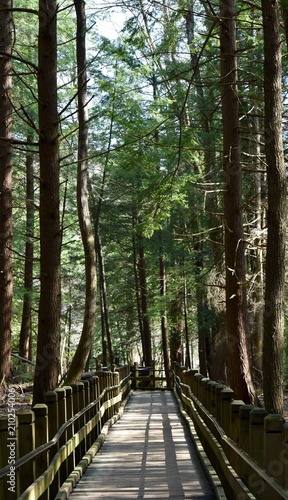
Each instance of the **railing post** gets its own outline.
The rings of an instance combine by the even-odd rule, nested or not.
[[[190,375],[190,385],[193,395],[196,396],[197,386],[197,381],[195,377],[197,373],[198,375],[198,370],[194,369],[190,369],[189,371]]]
[[[73,416],[75,416],[79,411],[79,387],[77,383],[72,383],[71,386],[72,391],[73,407]],[[81,454],[80,445],[78,445],[75,449],[75,465],[77,465],[81,459]],[[74,434],[75,434],[79,431],[80,427],[80,423],[79,419],[77,419],[74,424]]]
[[[97,387],[98,376],[93,376],[91,380],[91,388],[90,390],[91,400],[96,401],[98,396]],[[93,430],[92,435],[92,443],[97,439],[98,433],[98,424],[96,424]],[[98,409],[98,405],[96,404],[94,407],[93,412],[93,416],[97,413]]]
[[[193,388],[194,376],[197,371],[193,370],[186,370],[188,371],[183,371],[183,375],[184,383],[189,386],[192,394],[194,394]],[[188,390],[184,390],[185,394],[190,398],[191,397]],[[186,411],[190,413],[189,405],[185,405],[187,406]]]
[[[284,485],[287,489],[288,487],[288,422],[285,422],[283,426],[283,445],[284,449],[283,454],[283,462],[285,466],[285,472]]]
[[[58,402],[58,394],[54,391],[49,391],[44,394],[44,402],[48,408],[48,425],[49,441],[53,438],[57,432],[59,428]],[[59,470],[56,474],[54,479],[49,488],[51,498],[55,497],[60,487],[60,474]],[[59,442],[57,442],[54,447],[50,449],[49,458],[50,464],[59,447]]]
[[[84,382],[77,382],[78,388],[79,407],[79,411],[81,411],[85,406],[85,399]],[[80,455],[79,459],[81,460],[81,459],[84,455],[86,451],[85,448],[85,441],[87,440],[83,439],[79,446],[80,450]],[[84,416],[83,414],[79,420],[79,428],[78,430],[82,428],[85,424],[85,414]]]
[[[134,365],[134,370],[133,385],[133,389],[137,389],[137,383],[139,375],[139,367],[137,362],[135,362]]]
[[[58,394],[54,391],[49,391],[44,394],[44,402],[46,405],[48,409],[48,426],[49,440],[51,440],[55,435],[58,430],[59,426],[58,405]],[[51,456],[51,452],[50,450],[50,454]]]
[[[263,468],[264,462],[264,419],[267,415],[267,411],[262,408],[255,408],[250,412],[249,421],[250,426],[249,437],[249,453],[252,458]]]
[[[234,395],[234,391],[229,387],[225,387],[227,388],[222,389],[220,393],[221,405],[221,421],[220,423],[222,427],[228,436],[230,437],[230,423],[231,405]]]
[[[213,415],[214,408],[212,405],[213,400],[212,395],[212,387],[218,384],[216,382],[209,379],[209,382],[207,382],[207,405],[206,407],[210,414],[211,413]]]
[[[240,409],[245,403],[241,400],[233,400],[230,405],[230,437],[239,447],[240,435]],[[230,461],[232,466],[237,473],[241,473],[241,461],[239,458],[238,454],[233,451],[235,450],[230,449]]]
[[[210,404],[211,410],[212,415],[216,418],[217,414],[217,410],[216,399],[217,401],[216,387],[219,386],[219,383],[212,381],[210,383],[210,396],[211,400]],[[221,387],[224,388],[224,386]]]
[[[226,386],[222,384],[218,384],[215,388],[215,402],[216,408],[215,417],[220,425],[222,426],[221,421],[221,397],[220,395],[222,390],[226,388]]]
[[[67,422],[71,419],[74,413],[73,412],[73,395],[71,386],[64,386],[63,389],[65,389],[66,396],[65,400],[66,404],[66,416]],[[74,469],[75,467],[75,451],[73,451],[67,458],[66,462],[67,478]],[[70,438],[74,435],[74,424],[71,424],[67,429],[65,435],[65,441],[68,442]]]
[[[249,420],[250,412],[255,408],[253,405],[249,404],[244,404],[244,405],[240,407],[239,414],[240,421],[239,436],[239,445],[245,452],[249,454],[250,449],[249,434],[250,427],[249,424]]]
[[[31,410],[22,410],[17,413],[18,421],[18,430],[19,452],[19,458],[25,455],[31,451],[35,449],[35,413]],[[23,465],[20,470],[17,477],[17,489],[18,497],[31,484],[33,483],[36,477],[35,474],[35,461],[29,462]]]
[[[90,385],[89,380],[82,380],[83,384],[84,384],[83,388],[84,396],[84,407],[89,405],[90,403]],[[90,442],[91,437],[89,433],[85,438],[83,442],[84,453],[82,454],[84,455],[90,447]],[[83,425],[86,425],[87,421],[88,423],[90,419],[90,410],[89,412],[84,414],[83,417]]]
[[[92,376],[88,381],[89,383],[89,404],[93,403],[95,400],[95,382]],[[95,429],[94,427],[89,434],[88,447],[89,448],[91,447],[94,441]],[[95,413],[95,407],[93,407],[89,412],[88,416],[90,421],[92,419]]]
[[[204,378],[202,374],[198,373],[196,374],[195,375],[195,379],[196,383],[195,386],[196,392],[195,390],[195,395],[200,401],[202,404],[201,395],[201,380]]]
[[[4,415],[0,417],[0,468],[4,467],[8,464],[8,460],[16,460],[18,456],[18,417],[13,415],[13,433],[15,424],[15,435],[11,436],[8,428],[10,424],[9,420],[8,415]],[[8,474],[4,478],[0,480],[0,498],[4,500],[13,500],[16,498],[17,490],[17,477],[15,469],[12,462],[10,465],[10,470]]]
[[[264,439],[264,467],[272,477],[274,477],[283,487],[285,484],[285,461],[287,466],[287,452],[283,445],[284,430],[283,427],[285,420],[283,416],[279,414],[268,414],[264,420],[264,430],[265,434]]]
[[[113,374],[111,371],[109,374],[108,380],[109,378],[109,387],[112,387],[113,385]],[[114,412],[113,404],[109,409],[109,418],[111,418],[113,416]],[[113,398],[114,394],[114,390],[110,390],[109,395],[110,393],[109,399]]]
[[[37,448],[43,444],[48,442],[49,438],[48,429],[48,408],[46,404],[36,404],[32,409],[35,415],[35,448]],[[37,456],[36,465],[36,478],[43,474],[48,467],[49,463],[49,451],[44,451]],[[41,500],[49,499],[49,491],[47,490],[41,496]]]
[[[230,436],[233,441],[238,445],[239,445],[240,441],[240,409],[244,404],[245,403],[241,400],[233,400],[232,402],[231,400],[230,411]]]
[[[67,422],[67,413],[66,392],[66,388],[64,387],[55,389],[58,399],[58,426],[59,430],[63,424]],[[66,460],[60,465],[60,487],[68,476],[68,461]],[[66,443],[67,439],[67,433],[64,431],[60,438],[59,443],[59,449]]]
[[[119,372],[114,372],[113,375],[113,384],[114,386],[118,386],[114,391],[114,396],[118,398],[118,397],[120,394],[120,388],[119,383],[120,385],[120,379]],[[114,413],[115,415],[118,411],[120,406],[120,402],[116,402],[115,406],[114,407]]]
[[[207,407],[207,384],[210,380],[209,378],[205,377],[203,377],[200,382],[201,400],[201,402],[206,409]]]
[[[188,374],[189,373],[185,370],[183,370],[181,378],[182,382],[183,385],[185,386],[189,385]],[[188,397],[189,397],[189,391],[187,387],[182,387],[182,394],[183,394]],[[185,402],[187,401],[182,400],[182,404],[185,411],[188,413],[188,404]]]
[[[89,379],[87,380],[88,379],[82,381],[82,382],[84,385],[84,392],[85,406],[89,405],[91,401],[90,400],[90,386]]]
[[[99,413],[101,405],[100,396],[101,392],[100,385],[100,381],[99,376],[96,376],[95,379],[95,398],[99,400],[96,406],[96,412]],[[99,435],[100,435],[102,422],[100,416],[99,419],[96,429],[96,434],[95,441]]]

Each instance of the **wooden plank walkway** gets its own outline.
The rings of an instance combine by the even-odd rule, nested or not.
[[[132,499],[173,499],[177,500],[186,499],[211,500],[216,498],[199,461],[188,430],[173,394],[169,391],[136,391],[133,395],[126,408],[122,417],[110,430],[103,445],[70,495],[70,500],[79,500],[84,498],[93,499],[127,500]]]

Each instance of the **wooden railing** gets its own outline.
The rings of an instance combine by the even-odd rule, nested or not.
[[[127,365],[114,372],[101,371],[89,379],[46,393],[44,404],[35,405],[32,409],[18,412],[15,421],[16,428],[15,439],[9,436],[9,415],[0,417],[0,495],[0,499],[19,499],[64,500],[82,475],[103,442],[110,426],[119,418],[132,392],[130,387],[171,389],[173,380],[177,397],[184,410],[193,422],[193,429],[222,484],[227,498],[241,500],[247,499],[272,500],[288,499],[288,424],[281,415],[268,415],[264,409],[246,405],[242,401],[234,399],[234,393],[230,388],[204,377],[195,370],[187,370],[175,363],[173,375],[169,373],[167,383],[164,375],[157,374],[156,368],[140,373],[137,364],[132,371]]]
[[[204,377],[195,370],[187,370],[175,363],[175,389],[185,411],[190,417],[207,456],[219,477],[228,498],[240,500],[249,499],[272,500],[288,499],[288,424],[282,415],[268,415],[265,409],[247,405],[243,401],[234,399],[234,393],[232,389]]]
[[[137,363],[131,366],[131,371],[132,389],[173,389],[173,370],[167,370],[156,368],[154,360],[151,367],[145,367],[141,366]]]
[[[15,435],[12,439],[9,435],[9,415],[0,417],[0,477],[0,499],[38,499],[49,500],[66,498],[68,493],[73,487],[100,447],[110,426],[120,415],[131,393],[130,367],[126,366],[120,368],[115,372],[96,372],[96,376],[72,385],[51,391],[45,394],[44,404],[37,404],[30,410],[18,412],[15,418]]]

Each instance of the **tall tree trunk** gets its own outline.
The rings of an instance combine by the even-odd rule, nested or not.
[[[191,363],[190,342],[189,336],[188,319],[188,311],[187,290],[187,281],[186,279],[184,259],[183,260],[183,307],[184,325],[184,329],[185,345],[186,343],[185,350],[185,361],[184,363],[186,368],[189,369],[191,368]]]
[[[162,307],[161,318],[161,329],[162,345],[163,355],[165,374],[167,382],[167,387],[171,387],[172,385],[171,367],[169,357],[168,327],[167,324],[167,315],[165,301],[167,289],[166,268],[164,255],[161,253],[159,260],[160,289],[160,295],[163,301]]]
[[[77,200],[79,223],[80,227],[85,258],[85,277],[86,281],[85,294],[85,306],[84,319],[81,337],[67,375],[66,382],[79,380],[84,369],[92,346],[96,314],[96,259],[95,244],[93,230],[91,223],[88,198],[88,109],[86,59],[86,25],[85,4],[84,0],[74,0],[75,7],[77,18],[77,61],[78,83],[78,120],[79,124],[78,141],[78,159],[77,182]]]
[[[268,200],[267,225],[268,227],[266,265],[265,311],[264,318],[263,358],[263,386],[265,407],[269,413],[283,413],[283,370],[284,314],[285,257],[286,217],[286,172],[284,160],[282,137],[282,67],[280,18],[279,17],[279,1],[271,2],[267,0],[262,0],[263,27],[264,33],[264,55],[265,131],[265,149],[267,168]]]
[[[58,139],[59,133],[57,103],[57,22],[57,2],[52,0],[48,3],[44,0],[39,0],[38,68],[39,136],[40,176],[40,270],[41,287],[39,311],[37,353],[34,383],[33,404],[43,402],[43,394],[47,391],[57,387],[60,361],[60,299],[61,295],[60,276],[60,261],[61,239],[59,208],[59,173]]]
[[[225,185],[224,190],[225,255],[226,275],[226,305],[228,348],[228,380],[237,397],[248,403],[254,401],[254,391],[249,363],[248,346],[249,331],[245,279],[245,248],[243,236],[242,205],[242,180],[240,160],[240,146],[237,77],[236,43],[235,0],[221,0],[220,7],[220,40],[221,62],[222,102],[223,134],[223,165]]]
[[[195,243],[194,250],[196,254],[195,259],[196,292],[197,310],[198,341],[199,365],[200,373],[206,377],[209,373],[208,367],[209,367],[210,338],[210,332],[208,320],[208,310],[207,287],[202,283],[201,276],[204,267],[203,258],[203,249],[201,243]]]
[[[183,294],[179,290],[174,292],[174,298],[170,300],[168,313],[170,334],[169,336],[170,352],[171,362],[172,366],[175,361],[182,365],[183,363],[182,341],[183,323],[183,302],[182,304]]]
[[[143,238],[139,235],[139,256],[138,263],[139,281],[141,309],[141,313],[143,328],[143,354],[145,366],[152,366],[152,355],[151,338],[151,334],[150,323],[148,313],[148,297],[146,275],[146,269],[145,256],[143,242]]]
[[[262,369],[263,339],[263,322],[264,318],[263,311],[263,293],[264,289],[263,270],[263,251],[262,247],[263,243],[261,235],[263,227],[262,200],[262,190],[263,174],[261,173],[260,148],[261,137],[260,133],[258,113],[257,107],[255,107],[255,117],[254,121],[255,127],[255,141],[253,141],[254,153],[256,157],[255,189],[256,194],[255,201],[255,209],[256,221],[255,225],[256,235],[254,243],[255,247],[254,260],[255,262],[253,271],[256,275],[255,282],[255,288],[253,300],[254,302],[254,325],[252,337],[252,355],[253,377],[255,384],[262,386]]]
[[[137,224],[136,217],[132,214],[132,229],[133,229],[132,233],[133,255],[133,263],[135,283],[135,290],[137,310],[137,314],[140,334],[142,346],[142,356],[145,360],[145,349],[144,334],[142,318],[141,305],[139,285],[139,279],[137,261],[137,251],[136,236],[135,236]]]
[[[12,68],[11,59],[9,56],[12,52],[12,14],[10,10],[12,7],[12,0],[3,0],[0,12],[0,51],[8,55],[1,56],[0,63],[0,92],[1,98],[0,111],[1,115],[0,124],[0,341],[1,345],[0,354],[0,385],[5,385],[8,381],[10,373],[11,355],[11,334],[12,312],[12,151],[10,139],[12,138],[12,107],[11,103],[12,91]]]
[[[211,187],[217,185],[217,179],[215,179],[215,163],[216,153],[212,146],[213,142],[210,129],[210,124],[215,108],[211,110],[205,98],[199,63],[199,55],[195,50],[195,23],[194,8],[195,0],[187,0],[187,7],[184,15],[186,27],[187,43],[190,50],[190,54],[192,74],[192,78],[196,85],[198,115],[199,116],[204,153],[205,180],[210,187],[205,194],[205,209],[209,222],[210,228],[214,227],[213,234],[213,244],[212,242],[213,262],[218,275],[223,275],[223,232],[218,214],[220,212],[219,207],[219,196],[215,188]],[[216,340],[218,335],[222,333],[215,327],[220,323],[216,311],[209,307],[209,302],[207,297],[208,291],[208,286],[203,286],[203,283],[197,278],[196,283],[197,311],[197,316],[199,343],[198,346],[200,366],[200,371],[203,375],[208,374],[208,365],[210,369],[214,358],[208,355],[213,348],[218,351],[223,347],[218,347]],[[199,278],[205,265],[202,257],[201,259],[202,264],[199,268],[200,262],[199,258],[196,267],[196,273]],[[214,336],[210,335],[210,329],[206,314],[209,314],[210,320],[215,329]],[[197,243],[196,247],[202,245]]]
[[[105,335],[107,342],[108,350],[109,354],[110,368],[114,363],[114,357],[111,332],[110,326],[108,305],[106,285],[106,279],[103,254],[101,241],[99,231],[96,234],[96,245],[98,262],[99,274],[99,285],[101,296],[102,310],[104,326]]]
[[[33,279],[33,260],[34,246],[33,242],[34,236],[34,180],[33,157],[33,153],[28,149],[26,159],[26,233],[25,256],[24,281],[24,286],[25,290],[24,295],[21,326],[19,344],[19,352],[22,357],[26,359],[31,359],[31,341],[32,319],[32,301]],[[28,136],[27,140],[29,144],[33,142],[33,136]]]

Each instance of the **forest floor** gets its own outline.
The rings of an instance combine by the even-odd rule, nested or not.
[[[21,410],[28,410],[32,408],[33,390],[33,386],[30,384],[22,384],[15,387],[15,398],[13,402],[13,407],[16,413]],[[0,416],[9,413],[8,394],[8,390],[0,389]],[[288,421],[288,391],[284,391],[284,399],[283,403],[284,407],[283,415],[286,421]],[[263,401],[263,397],[260,393],[259,398],[261,404]]]

